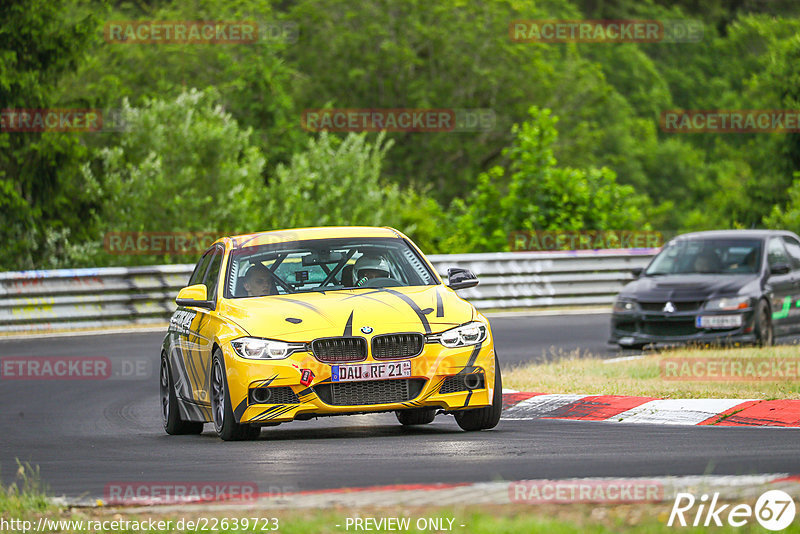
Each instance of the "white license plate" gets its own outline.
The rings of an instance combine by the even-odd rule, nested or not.
[[[332,382],[341,382],[403,378],[411,376],[411,362],[407,360],[393,362],[357,364],[347,365],[331,365],[332,378]]]
[[[696,327],[701,328],[731,328],[740,327],[742,324],[742,315],[718,315],[716,316],[698,316],[696,319]]]

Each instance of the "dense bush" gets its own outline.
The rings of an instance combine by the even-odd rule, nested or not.
[[[798,4],[791,0],[757,1],[623,0],[605,3],[586,0],[499,0],[390,3],[385,0],[337,1],[212,0],[98,4],[77,0],[11,0],[0,4],[0,100],[5,108],[116,108],[128,115],[129,129],[123,133],[0,132],[0,270],[190,260],[184,257],[110,257],[101,251],[101,236],[115,230],[180,230],[247,231],[299,225],[348,224],[392,225],[407,233],[429,253],[504,249],[509,231],[527,229],[617,229],[649,227],[670,232],[704,228],[778,226],[799,230],[800,134],[669,134],[659,128],[659,114],[666,109],[799,109],[797,64],[800,59]],[[314,134],[300,128],[303,109],[322,108],[490,108],[496,115],[495,127],[475,132],[356,134]],[[507,31],[513,19],[701,19],[704,39],[691,43],[515,43]],[[134,45],[105,42],[102,30],[106,20],[255,20],[264,28],[296,28],[287,38],[263,38],[251,44]]]

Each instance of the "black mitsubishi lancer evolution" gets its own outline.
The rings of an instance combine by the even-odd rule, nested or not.
[[[635,280],[626,285],[617,297],[613,308],[610,343],[615,343],[623,348],[640,349],[649,344],[661,343],[712,342],[726,343],[737,342],[771,345],[775,336],[791,334],[800,331],[800,238],[792,232],[763,230],[727,230],[683,234],[669,241],[644,270],[634,270]]]

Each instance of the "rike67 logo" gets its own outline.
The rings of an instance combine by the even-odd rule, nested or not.
[[[719,504],[719,493],[714,493],[712,497],[704,493],[698,500],[691,493],[677,493],[668,521],[666,526],[721,526],[725,523],[731,526],[738,527],[744,526],[754,519],[766,530],[777,531],[787,528],[793,521],[796,513],[796,506],[791,496],[780,490],[770,490],[760,496],[753,507],[747,504]]]

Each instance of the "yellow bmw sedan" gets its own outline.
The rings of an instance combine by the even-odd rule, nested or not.
[[[499,422],[502,405],[502,384],[489,322],[474,306],[460,298],[454,290],[476,286],[479,280],[467,269],[449,269],[446,285],[413,242],[395,229],[367,227],[329,227],[283,230],[220,238],[200,257],[187,286],[179,291],[161,353],[160,390],[163,425],[168,434],[201,434],[204,423],[211,423],[222,440],[254,439],[263,427],[324,416],[394,412],[402,425],[420,425],[432,422],[437,414],[453,414],[460,428],[471,431],[494,428]]]

